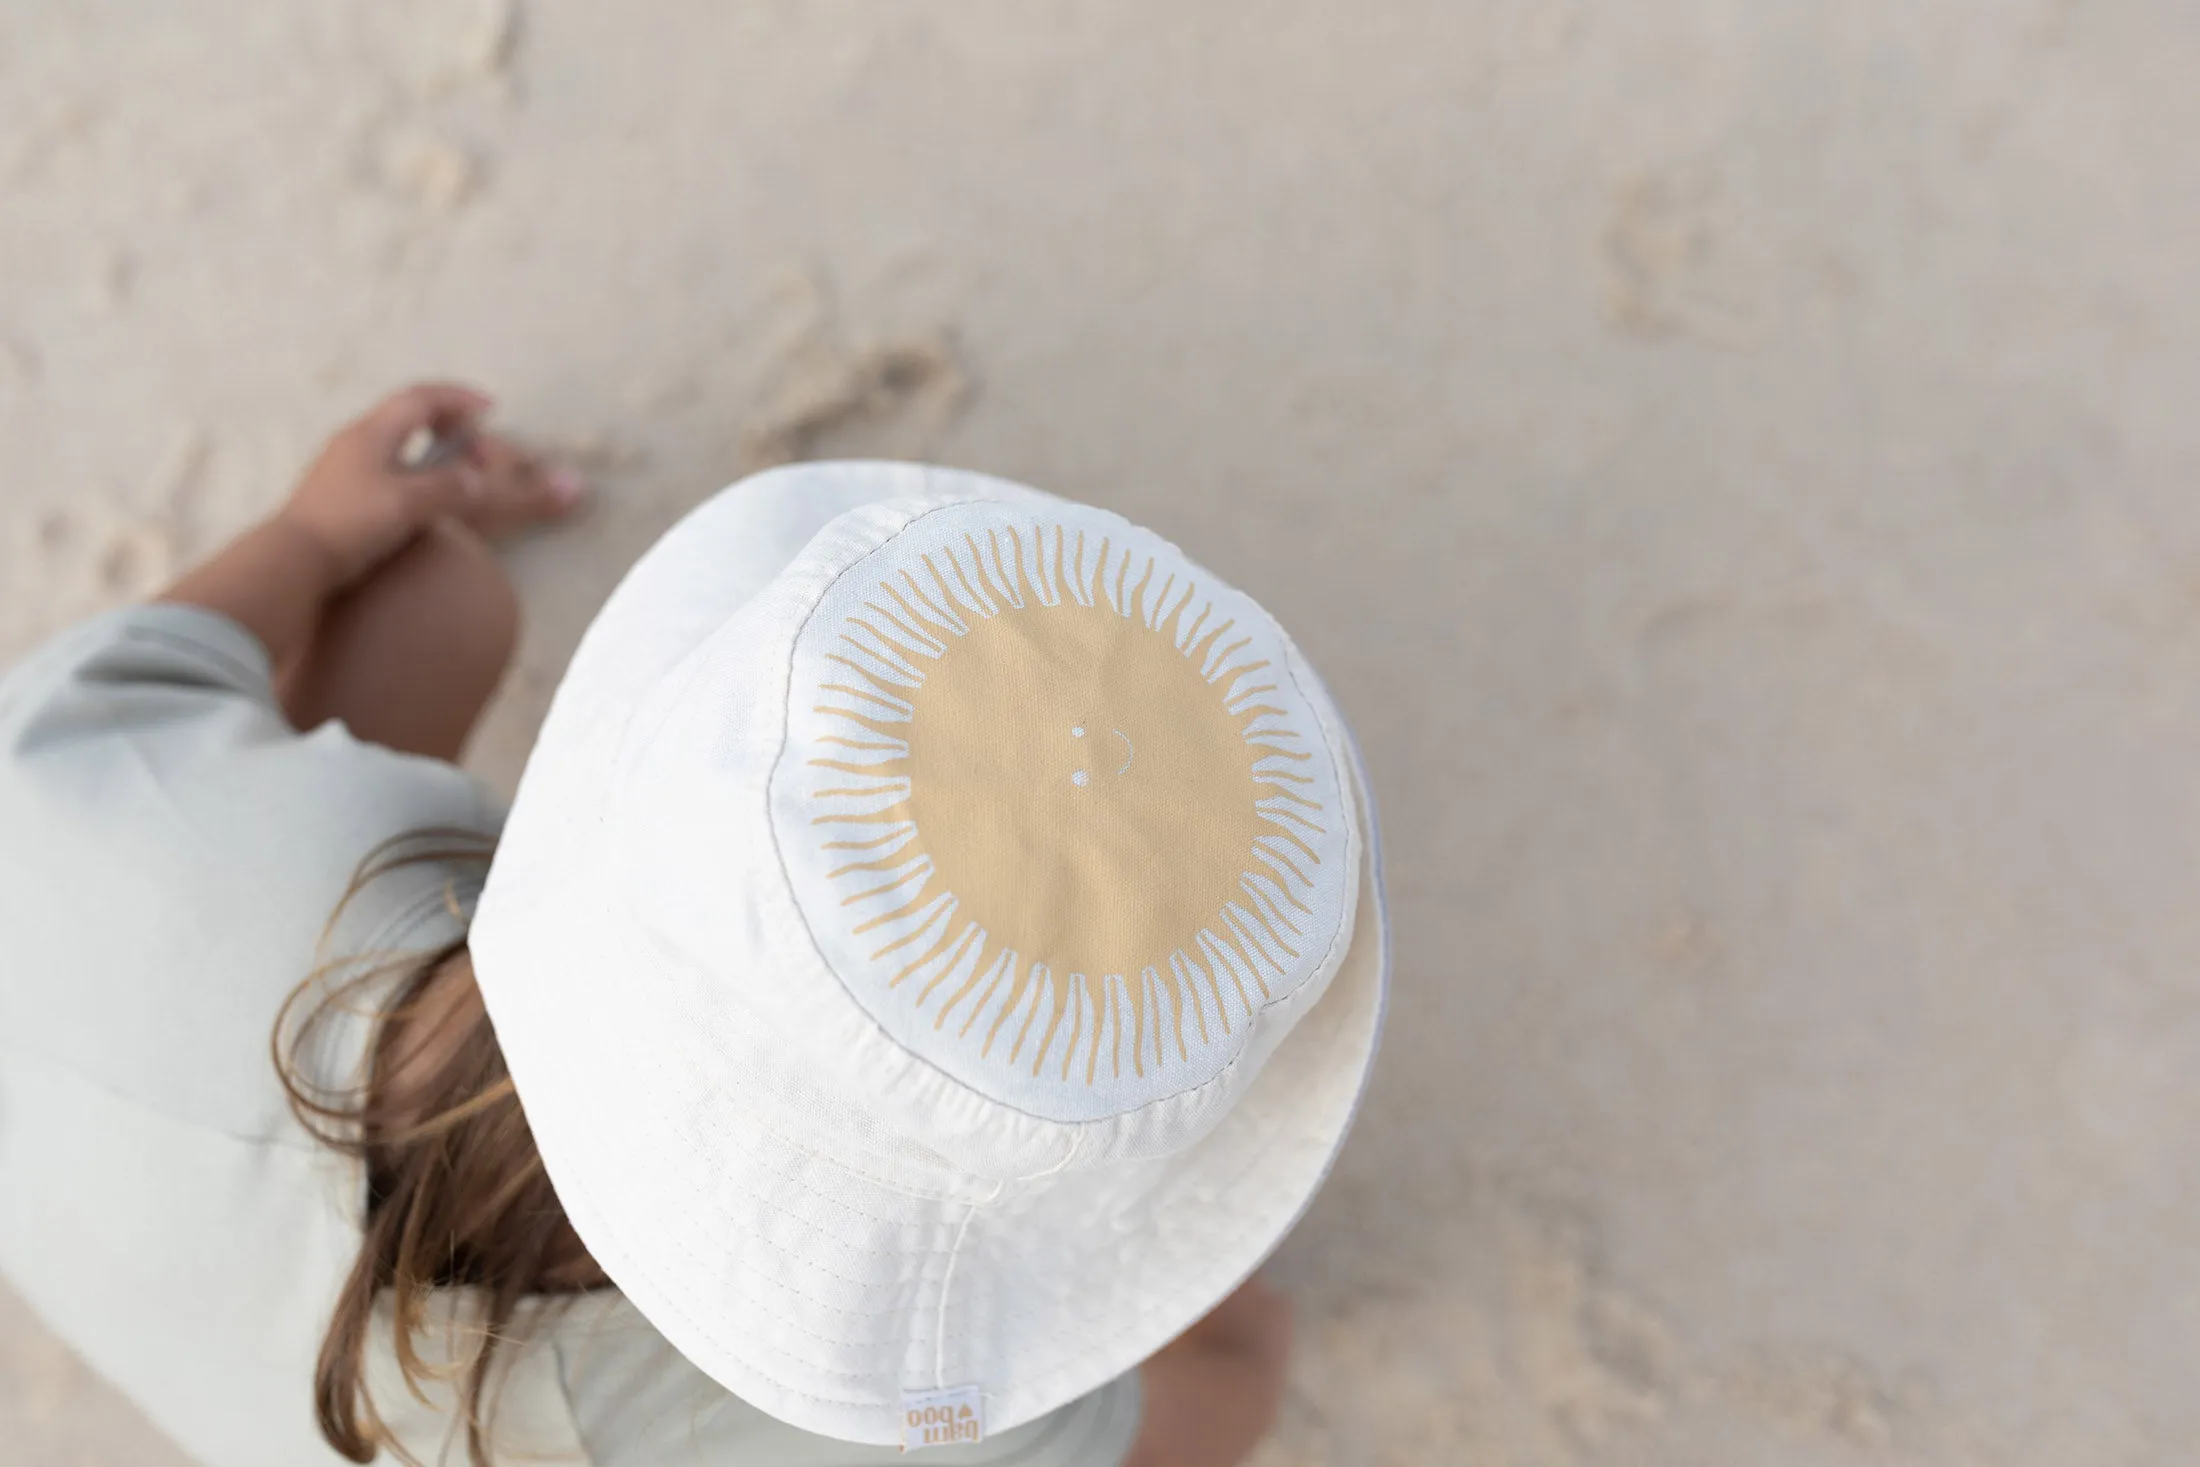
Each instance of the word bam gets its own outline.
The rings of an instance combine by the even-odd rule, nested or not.
[[[983,1437],[981,1394],[976,1386],[921,1394],[904,1394],[903,1451],[923,1447],[979,1442]]]

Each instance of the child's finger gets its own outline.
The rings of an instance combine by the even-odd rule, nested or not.
[[[442,382],[421,382],[399,390],[368,411],[358,425],[372,438],[374,448],[392,458],[408,436],[423,426],[441,435],[464,427],[494,405],[488,394],[461,384]]]
[[[407,475],[404,482],[415,520],[421,523],[448,516],[466,516],[476,511],[488,497],[485,475],[480,466],[465,458],[442,466]]]
[[[486,480],[480,528],[491,535],[539,520],[559,517],[574,508],[584,493],[579,477],[564,468],[549,465],[505,437],[485,434],[474,443],[470,456],[485,470]]]
[[[470,456],[485,474],[485,483],[480,497],[459,514],[467,525],[486,538],[495,540],[533,525],[565,518],[575,510],[584,493],[578,479],[565,470],[550,467],[504,439],[485,436],[474,443]]]

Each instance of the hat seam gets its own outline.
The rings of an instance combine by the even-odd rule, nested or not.
[[[755,1151],[749,1151],[746,1157],[772,1176],[813,1198],[830,1203],[864,1222],[876,1224],[894,1224],[898,1219],[872,1212],[822,1190],[800,1177],[771,1164]],[[946,1250],[928,1248],[887,1250],[891,1256],[906,1258],[927,1258],[952,1256],[953,1246]],[[813,1229],[817,1226],[816,1222],[777,1204],[767,1204],[789,1218]],[[969,1206],[962,1199],[949,1197],[919,1197],[919,1200]],[[800,1144],[776,1130],[759,1123],[761,1129],[769,1130],[775,1139],[791,1146]]]
[[[765,1172],[870,1224],[893,1225],[902,1220],[870,1213],[766,1162],[757,1148],[744,1149],[742,1155]],[[972,1209],[958,1229],[956,1242],[949,1250],[876,1248],[864,1250],[885,1257],[907,1259],[949,1258],[951,1272],[954,1254],[960,1249],[964,1232],[978,1209],[996,1200],[1008,1184],[999,1182],[993,1195],[978,1203],[955,1198],[924,1198]],[[876,1284],[851,1279],[778,1242],[766,1233],[751,1234],[781,1257],[808,1266],[827,1277],[859,1289],[875,1290]],[[868,1311],[827,1304],[804,1290],[789,1285],[788,1291],[810,1303],[851,1318],[871,1319],[910,1314],[907,1308]],[[818,1223],[758,1193],[750,1193],[744,1197],[807,1227],[813,1234],[821,1232]],[[999,1310],[1001,1317],[1016,1319],[1044,1319],[1048,1312],[1037,1306]],[[1074,1138],[1070,1152],[1051,1169],[1019,1180],[1038,1181],[1067,1167],[1076,1150]],[[783,1145],[798,1149],[802,1143],[768,1127],[762,1127]],[[893,1282],[929,1282],[921,1272]],[[833,1337],[812,1333],[808,1336],[823,1343],[838,1343]],[[854,1247],[838,1237],[828,1234],[839,1246]],[[837,1157],[832,1159],[832,1166],[844,1165]]]
[[[928,1190],[835,1157],[834,1165],[896,1195],[953,1206],[966,1206],[973,1200],[965,1193]],[[693,963],[683,952],[667,943],[662,934],[627,906],[637,931],[665,958],[684,965]],[[771,1174],[869,1221],[892,1221],[867,1212],[842,1199],[817,1190],[799,1177],[769,1166]],[[802,1149],[805,1144],[776,1126],[768,1113],[750,1117],[754,1126],[793,1148]],[[1069,1155],[1074,1155],[1076,1140],[1073,1136]],[[934,1256],[948,1250],[924,1250]],[[1032,1176],[1043,1177],[1050,1173],[1043,1171]]]
[[[773,1165],[739,1127],[718,1132],[719,1144],[735,1150],[768,1175],[810,1197],[824,1201],[863,1223],[896,1226],[902,1219],[866,1210],[842,1196],[822,1190],[795,1172]],[[849,1164],[843,1157],[833,1156],[829,1164],[898,1195],[947,1206],[974,1206],[967,1197],[914,1191]],[[909,1308],[867,1311],[827,1304],[805,1290],[788,1285],[786,1290],[808,1303],[851,1318],[873,1319],[910,1314]],[[781,1258],[809,1265],[817,1272],[858,1289],[873,1287],[811,1262],[809,1258],[760,1233],[752,1235],[765,1242]],[[786,1133],[762,1114],[749,1117],[754,1128],[791,1150],[815,1150],[807,1143]],[[820,1224],[756,1191],[745,1197],[815,1233]],[[869,1248],[864,1251],[907,1260],[952,1256],[959,1244],[947,1250]],[[1077,1132],[1062,1157],[1049,1168],[1016,1180],[1026,1182],[1042,1180],[1068,1167],[1082,1143],[1083,1132]],[[677,962],[686,960],[645,923],[641,934],[664,959]],[[1001,1318],[1045,1320],[1047,1311],[1037,1306],[999,1310]],[[804,1337],[823,1344],[854,1343],[803,1329]],[[835,1234],[834,1242],[849,1246]],[[914,1281],[927,1282],[920,1272]]]
[[[585,1144],[603,1165],[576,1167],[582,1198],[618,1198],[616,1213],[593,1209],[657,1296],[653,1309],[685,1322],[712,1374],[731,1374],[788,1403],[812,1403],[802,1414],[812,1429],[877,1434],[892,1430],[894,1366],[858,1373],[812,1362],[817,1357],[844,1363],[886,1356],[901,1344],[904,1366],[922,1367],[925,1290],[938,1287],[931,1373],[944,1381],[949,1344],[974,1373],[996,1372],[1009,1386],[988,1396],[1002,1424],[1034,1418],[1008,1403],[1043,1403],[1042,1415],[1072,1397],[1050,1397],[1049,1382],[1071,1380],[1081,1393],[1137,1367],[1108,1345],[1158,1334],[1162,1326],[1250,1271],[1288,1233],[1335,1162],[1357,1105],[1340,1103],[1364,1092],[1374,1047],[1354,1041],[1368,1021],[1380,1028],[1388,964],[1364,973],[1353,954],[1351,1009],[1324,1023],[1319,993],[1277,1027],[1285,1031],[1261,1053],[1287,1057],[1297,1046],[1296,1019],[1315,1019],[1306,1065],[1310,1105],[1291,1101],[1297,1083],[1281,1088],[1210,1154],[1222,1167],[1181,1165],[1151,1174],[1089,1168],[1069,1186],[1042,1183],[1074,1163],[1094,1125],[1120,1123],[1117,1117],[1062,1121],[1034,1115],[957,1079],[896,1038],[826,961],[824,968],[864,1019],[839,1009],[838,1036],[876,1032],[890,1053],[923,1066],[920,1072],[983,1104],[956,1117],[952,1136],[965,1141],[998,1124],[1001,1148],[1061,1156],[1043,1171],[1001,1166],[990,1175],[958,1164],[952,1155],[917,1150],[889,1095],[859,1084],[833,1107],[846,1143],[803,1143],[769,1118],[783,1119],[800,1131],[799,1090],[773,1085],[770,1061],[734,1094],[710,1101],[727,1125],[653,1126],[637,1138],[650,1162],[616,1160],[617,1139],[597,1130]],[[778,922],[801,921],[812,961],[822,958],[816,930],[782,883],[794,827],[781,831],[767,818],[768,832],[743,861],[761,881],[756,910]],[[1331,759],[1349,767],[1356,751],[1320,680],[1271,615],[1267,620],[1289,650],[1293,681],[1315,709]],[[680,1188],[695,1212],[673,1237],[624,1184],[675,1165],[690,1173]],[[1361,923],[1333,933],[1319,963],[1332,965],[1340,948],[1387,954],[1387,933]],[[996,495],[956,491],[928,469],[922,487],[946,500],[903,519],[903,529],[942,509],[996,502]],[[696,1175],[679,1131],[736,1163],[732,1176]],[[892,1277],[860,1283],[832,1267],[839,1254],[897,1264]],[[1379,837],[1363,826],[1358,887],[1380,886]],[[945,1240],[952,1230],[950,1249],[891,1250],[851,1241],[864,1235]],[[824,1304],[837,1287],[858,1301],[891,1293],[909,1304],[872,1312]],[[795,1387],[782,1374],[836,1392],[841,1382],[860,1381],[875,1387],[859,1401]],[[851,1335],[901,1325],[902,1340],[852,1341],[819,1331],[821,1319]],[[649,1083],[675,1115],[701,1121],[705,1109],[680,1105],[665,1076]],[[787,699],[781,698],[778,746],[769,752],[769,775],[788,764]],[[856,545],[901,516],[875,514],[834,543]],[[1003,1351],[1004,1337],[1022,1336],[1040,1362],[1065,1351],[1033,1372],[1018,1368],[1021,1351]],[[770,688],[784,622],[753,668]],[[1375,819],[1370,793],[1341,779],[1340,789],[1352,789],[1367,827]],[[667,992],[666,1017],[675,1017],[702,994]],[[1051,1278],[1037,1290],[1018,1283],[1028,1269],[1049,1270]],[[791,964],[807,956],[784,938],[772,947]],[[691,957],[660,941],[661,955],[692,970]],[[935,1175],[952,1186],[945,1194],[912,1183]],[[624,1043],[643,1062],[644,1038],[633,1032]],[[1208,1084],[1240,1071],[1242,1050]],[[751,864],[766,852],[780,863],[777,871]],[[718,1007],[720,1020],[739,1017],[738,1006]],[[817,621],[814,605],[800,620],[803,628]],[[797,667],[787,664],[786,686],[797,681]],[[929,1260],[949,1260],[935,1276]],[[976,1234],[980,1220],[996,1231]],[[996,1256],[1000,1241],[1015,1251]],[[949,1325],[974,1321],[958,1334]],[[1320,1124],[1334,1110],[1338,1124]]]
[[[996,1184],[992,1194],[981,1204],[973,1203],[960,1228],[950,1254],[948,1269],[942,1280],[935,1340],[935,1389],[945,1389],[945,1351],[948,1338],[947,1317],[951,1296],[950,1291],[956,1259],[981,1206],[990,1206],[1007,1187],[1008,1181],[1004,1180]],[[1074,1158],[1083,1133],[1075,1133],[1063,1157],[1050,1168],[1017,1180],[1027,1182],[1042,1180],[1063,1171]],[[1033,1308],[1014,1312],[1025,1317],[1043,1317],[1044,1310]],[[996,1311],[997,1317],[1015,1317],[1008,1311]],[[977,1333],[971,1329],[964,1337]]]
[[[957,1231],[955,1241],[949,1252],[947,1265],[941,1280],[936,1315],[934,1362],[934,1384],[936,1389],[945,1389],[944,1359],[947,1334],[947,1317],[956,1262],[971,1226],[982,1209],[998,1198],[1007,1185],[1005,1181],[996,1183],[990,1196],[983,1201],[970,1204]]]
[[[865,1223],[894,1226],[903,1220],[868,1210],[812,1184],[797,1173],[772,1164],[739,1127],[718,1132],[719,1144],[739,1151],[743,1158],[768,1175]],[[841,1157],[833,1156],[829,1163],[899,1195],[927,1202],[973,1208],[982,1205],[958,1196],[917,1193],[849,1166]],[[829,1278],[861,1290],[874,1287],[816,1263],[763,1233],[750,1234],[770,1247],[779,1257],[806,1265]],[[874,1319],[910,1315],[909,1308],[865,1311],[828,1304],[807,1291],[789,1284],[786,1291],[810,1304],[851,1318]],[[757,1203],[815,1233],[821,1231],[818,1223],[755,1190],[744,1195],[744,1201]],[[960,1228],[957,1243],[948,1250],[867,1248],[863,1251],[903,1259],[951,1258],[960,1246]],[[752,1117],[755,1128],[791,1150],[815,1149],[774,1126],[763,1116]],[[1070,1146],[1054,1165],[1017,1181],[1037,1181],[1060,1172],[1073,1161],[1083,1136],[1073,1134]],[[1002,1318],[1044,1320],[1049,1313],[1041,1307],[1024,1307],[999,1310]],[[822,1344],[860,1344],[806,1329],[796,1326],[806,1338]],[[678,962],[678,953],[667,953],[661,936],[645,929],[647,940],[662,954]],[[921,1273],[895,1282],[930,1282]],[[1006,1190],[1006,1183],[998,1183],[989,1203]],[[682,1248],[691,1262],[701,1263],[698,1256]],[[783,1322],[794,1323],[766,1308]],[[839,1245],[852,1247],[829,1233]]]
[[[881,1410],[892,1403],[877,1399],[861,1401],[820,1395],[795,1387],[752,1363],[746,1353],[727,1348],[724,1334],[705,1324],[670,1290],[657,1290],[657,1307],[678,1316],[715,1351],[743,1361],[743,1368],[777,1390],[817,1404]],[[1130,1334],[1150,1316],[1166,1308],[1166,1301],[1150,1299],[1135,1305],[1129,1320],[1052,1367],[1027,1378],[1035,1381],[1051,1379],[1083,1367],[1103,1346]],[[743,1290],[751,1305],[809,1341],[846,1350],[871,1348],[887,1342],[866,1342],[823,1336]],[[844,1380],[877,1380],[880,1371],[846,1372],[788,1355],[789,1361],[817,1374]],[[1245,1161],[1222,1190],[1238,1187],[1270,1155],[1267,1147],[1247,1147]],[[704,1261],[674,1231],[661,1235],[689,1265],[701,1269]],[[1248,1220],[1230,1232],[1224,1251],[1233,1249],[1256,1230]],[[750,1235],[788,1258],[799,1258],[763,1234]],[[800,1289],[789,1286],[789,1292],[811,1303],[822,1303]],[[1068,1329],[1041,1333],[1053,1339],[1067,1338],[1074,1332]],[[579,1190],[593,1199],[593,1189],[584,1181]],[[1340,1136],[1332,1145],[1342,1145]]]
[[[760,1301],[753,1293],[748,1293],[745,1301],[751,1307],[793,1330],[800,1337],[819,1344],[838,1347],[843,1350],[863,1350],[898,1344],[906,1356],[907,1339],[872,1341],[838,1339],[817,1334],[799,1321]],[[659,1307],[682,1317],[715,1348],[723,1349],[722,1338],[714,1331],[703,1327],[670,1292],[660,1295]],[[845,1380],[876,1381],[880,1371],[846,1371],[794,1357],[789,1351],[789,1361],[815,1373]],[[667,1232],[666,1237],[689,1265],[704,1272],[704,1260],[675,1235]],[[819,1303],[802,1290],[790,1287],[788,1291],[810,1303]],[[793,1389],[758,1370],[757,1374],[780,1389]],[[830,1397],[812,1397],[822,1401],[832,1401]]]
[[[968,495],[933,505],[911,516],[830,578],[806,607],[787,638],[784,677],[774,702],[778,747],[764,776],[764,824],[773,860],[812,956],[870,1028],[888,1045],[956,1089],[986,1105],[997,1106],[1039,1124],[1073,1130],[1073,1136],[1101,1126],[1120,1130],[1125,1121],[1164,1105],[1182,1105],[1232,1079],[1248,1052],[1243,1044],[1217,1072],[1200,1083],[1113,1114],[1082,1120],[1063,1120],[1036,1114],[1009,1100],[987,1094],[906,1045],[862,1001],[826,955],[792,882],[791,868],[772,809],[772,794],[789,751],[789,711],[795,678],[794,650],[835,589],[869,558],[931,516],[975,504],[1010,504],[984,495]],[[1347,781],[1350,772],[1340,766],[1331,721],[1297,674],[1305,656],[1274,617],[1248,594],[1237,593],[1260,615],[1288,653],[1287,673],[1322,727],[1328,758],[1338,777],[1339,793],[1356,806]],[[1345,920],[1337,925],[1314,973],[1330,966],[1351,923]],[[1145,531],[1190,564],[1197,564],[1165,536]],[[1289,1002],[1289,996],[1263,1004],[1254,1019]]]
[[[704,1325],[675,1292],[659,1288],[654,1307],[680,1319],[720,1360],[738,1361],[741,1372],[786,1397],[822,1407],[869,1415],[889,1411],[892,1402],[875,1397],[856,1399],[820,1394],[781,1379],[774,1369],[758,1365],[749,1351],[727,1348],[727,1337],[718,1328]],[[1098,1337],[1089,1337],[1086,1347],[1041,1371],[1025,1376],[1013,1394],[1026,1397],[1043,1393],[1038,1383],[1086,1370],[1092,1359],[1105,1353],[1106,1346],[1138,1331],[1168,1304],[1158,1296],[1136,1304],[1119,1326]],[[759,1311],[790,1327],[799,1339],[844,1350],[870,1348],[861,1342],[829,1338],[767,1306],[757,1305]],[[1247,1146],[1244,1163],[1223,1186],[1225,1191],[1240,1187],[1261,1164],[1275,1160],[1275,1147]],[[782,1360],[816,1374],[844,1380],[877,1380],[882,1372],[847,1372],[812,1363],[780,1350]],[[1257,1229],[1248,1218],[1227,1233],[1225,1242],[1207,1245],[1217,1251],[1233,1251]],[[663,1237],[691,1264],[698,1261],[696,1254],[670,1234]],[[750,1235],[784,1256],[793,1257],[783,1245],[763,1234]],[[1321,1143],[1320,1149],[1332,1155],[1343,1139],[1341,1134]],[[1062,1339],[1074,1331],[1040,1331],[1043,1338]],[[578,1177],[580,1193],[592,1199],[594,1188]],[[799,1297],[806,1297],[800,1289],[789,1289]],[[1272,1137],[1275,1122],[1265,1126]],[[1265,1222],[1256,1231],[1271,1231]],[[1382,982],[1381,973],[1369,981]]]
[[[1130,1317],[1114,1330],[1096,1338],[1088,1348],[1026,1378],[1032,1381],[1046,1381],[1078,1368],[1095,1355],[1103,1353],[1103,1347],[1132,1333],[1146,1318],[1164,1309],[1165,1303],[1151,1300],[1134,1308]],[[1243,1164],[1215,1190],[1225,1193],[1242,1187],[1263,1164],[1275,1160],[1278,1121],[1267,1117],[1259,1144],[1245,1146]],[[1306,1190],[1290,1220],[1295,1223],[1333,1165],[1348,1132],[1348,1128],[1322,1142],[1319,1148],[1327,1155],[1318,1178]],[[1232,1283],[1233,1288],[1250,1276],[1288,1233],[1288,1227],[1271,1239],[1267,1249]],[[1243,1220],[1223,1248],[1233,1247],[1256,1231],[1249,1220]],[[1387,973],[1380,972],[1371,980],[1378,985],[1378,1005]],[[1342,1043],[1344,1031],[1329,1036],[1329,1050]],[[1362,1070],[1356,1092],[1364,1087],[1366,1070]],[[1217,1246],[1209,1243],[1210,1252]]]
[[[795,1387],[752,1363],[746,1353],[728,1349],[720,1331],[704,1324],[669,1291],[660,1294],[660,1307],[680,1317],[714,1350],[742,1360],[743,1368],[777,1390],[813,1403],[876,1410],[886,1409],[892,1402],[881,1400],[858,1401],[819,1395]],[[1084,1349],[1025,1379],[1042,1382],[1081,1369],[1108,1344],[1134,1332],[1151,1316],[1167,1308],[1167,1300],[1152,1298],[1134,1305],[1130,1316],[1121,1326],[1091,1340]],[[875,1343],[834,1338],[822,1335],[766,1305],[756,1304],[759,1310],[793,1329],[797,1335],[814,1343],[848,1349],[872,1348]],[[1220,1189],[1227,1191],[1242,1185],[1261,1163],[1272,1159],[1271,1150],[1264,1146],[1247,1147],[1243,1164]],[[847,1380],[876,1380],[880,1372],[847,1372],[801,1360],[790,1355],[789,1360],[819,1374]],[[1231,1251],[1256,1231],[1250,1220],[1243,1220],[1228,1235],[1218,1251]],[[674,1234],[663,1235],[690,1265],[700,1265],[702,1259]],[[787,1257],[798,1257],[763,1235],[751,1235]],[[1078,1330],[1041,1331],[1044,1338],[1066,1339]],[[1343,1143],[1341,1136],[1324,1145],[1332,1152]],[[789,1292],[817,1304],[804,1291],[790,1287]],[[1044,1314],[1043,1310],[1018,1311],[1028,1316]],[[935,1358],[935,1377],[943,1363]],[[970,1217],[978,1210],[974,1204]],[[1267,1231],[1266,1223],[1258,1231]]]

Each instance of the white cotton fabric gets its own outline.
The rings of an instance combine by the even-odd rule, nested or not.
[[[362,857],[383,841],[434,826],[497,835],[501,802],[458,769],[360,743],[334,723],[300,736],[282,719],[261,645],[229,620],[189,607],[151,606],[119,611],[64,633],[0,678],[0,1269],[45,1322],[195,1459],[212,1467],[336,1467],[312,1417],[313,1366],[332,1303],[358,1249],[365,1186],[355,1166],[320,1145],[292,1119],[268,1055],[281,1000],[314,964],[322,929]],[[612,1292],[525,1310],[507,1352],[496,1423],[497,1461],[612,1467],[853,1467],[901,1459],[894,1449],[822,1437],[787,1424],[698,1370],[628,1300]],[[432,951],[460,938],[482,873],[476,865],[415,866],[367,889],[333,937],[330,953]],[[1016,1467],[1084,1467],[1121,1461],[1139,1425],[1138,1379],[1129,1374],[1026,1426],[931,1460]],[[415,1403],[399,1381],[386,1327],[370,1360],[370,1384],[405,1446],[423,1461],[463,1461],[447,1395]],[[714,522],[758,568],[794,554],[814,530],[804,515],[761,504]],[[365,1020],[334,1027],[314,1072],[331,1082],[356,1076],[372,1031]],[[463,1316],[467,1296],[449,1293],[436,1312]],[[594,1069],[584,1051],[570,1057],[577,1075]]]
[[[1160,1094],[1117,1089],[1099,1109],[1066,1120],[1060,1100],[956,1074],[905,1027],[897,1033],[821,949],[773,828],[770,780],[786,744],[800,630],[846,574],[933,514],[1097,515],[1008,482],[913,464],[820,464],[777,470],[737,484],[681,524],[635,566],[581,643],[529,763],[472,935],[479,979],[550,1174],[579,1233],[634,1307],[707,1376],[784,1422],[851,1442],[895,1442],[903,1392],[979,1388],[989,1429],[1017,1428],[1121,1376],[1227,1296],[1286,1234],[1321,1183],[1349,1126],[1374,1055],[1388,974],[1377,839],[1364,773],[1327,691],[1275,629],[1346,810],[1338,864],[1355,875],[1312,962],[1201,1080]],[[771,551],[758,525],[804,548],[792,558]]]

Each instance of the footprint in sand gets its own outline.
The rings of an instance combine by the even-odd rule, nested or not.
[[[815,457],[827,438],[855,429],[899,427],[903,438],[925,439],[945,426],[966,406],[972,384],[950,337],[943,333],[927,338],[881,343],[858,350],[819,352],[781,377],[760,417],[742,434],[743,469],[749,471]]]

